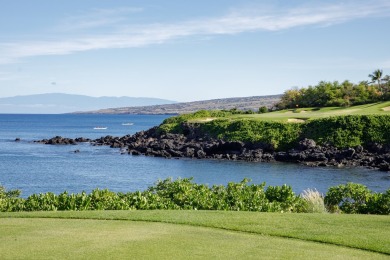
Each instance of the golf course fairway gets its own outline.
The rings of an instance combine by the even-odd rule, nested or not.
[[[390,254],[390,241],[389,234],[390,218],[386,216],[319,214],[291,214],[244,212],[194,211],[103,211],[67,212],[42,212],[0,213],[0,259],[140,259],[182,259],[205,258],[246,259],[278,259],[282,258],[317,259],[388,259]]]

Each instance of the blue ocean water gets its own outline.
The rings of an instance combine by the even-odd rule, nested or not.
[[[139,156],[121,155],[119,149],[95,146],[86,143],[75,146],[53,146],[34,143],[31,141],[55,136],[97,138],[108,135],[121,136],[150,128],[161,123],[167,116],[157,115],[16,115],[0,114],[0,184],[8,189],[21,189],[23,197],[36,193],[50,192],[59,193],[64,191],[73,192],[90,191],[95,188],[107,188],[111,190],[125,192],[130,191],[143,190],[152,185],[159,179],[194,177],[194,182],[209,184],[226,184],[231,181],[238,182],[245,178],[251,178],[253,183],[259,183],[266,182],[267,186],[287,184],[292,186],[295,192],[299,193],[308,188],[315,188],[321,192],[326,192],[328,187],[349,182],[361,183],[376,191],[383,191],[390,188],[390,173],[361,168],[312,168],[295,164],[273,163],[256,163],[210,160],[184,159],[169,159]],[[97,126],[107,127],[107,130],[93,130]],[[15,138],[20,138],[21,142],[14,142]],[[133,125],[122,125],[127,123],[133,123]],[[74,153],[77,148],[80,152]]]

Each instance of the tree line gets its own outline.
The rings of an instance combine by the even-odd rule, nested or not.
[[[341,83],[337,81],[332,82],[324,81],[319,82],[317,85],[304,88],[293,88],[284,92],[280,102],[276,104],[277,109],[282,109],[304,107],[318,107],[341,106],[347,107],[348,106],[372,103],[386,100],[390,100],[390,75],[383,76],[383,71],[378,69],[368,76],[372,81],[362,81],[357,84],[352,83],[347,80]]]

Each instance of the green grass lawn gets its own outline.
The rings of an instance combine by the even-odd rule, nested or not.
[[[350,115],[360,115],[383,114],[390,114],[390,102],[381,102],[379,103],[368,104],[350,107],[326,107],[318,109],[308,108],[291,109],[261,114],[241,115],[235,116],[238,118],[252,118],[266,120],[287,121],[290,119],[300,119],[305,120],[315,118],[319,118],[331,116]]]
[[[292,109],[284,110],[261,114],[251,114],[235,115],[228,117],[233,120],[243,118],[263,120],[277,121],[286,122],[292,122],[302,120],[304,121],[310,119],[321,118],[330,116],[351,115],[360,115],[383,114],[390,114],[390,101],[382,102],[349,107],[334,107],[312,108],[304,108]],[[207,122],[213,118],[205,119],[200,118],[198,119],[190,120],[190,122]]]
[[[390,259],[390,216],[319,214],[291,214],[244,212],[202,211],[99,211],[77,212],[68,211],[66,212],[44,212],[0,213],[0,259],[36,259],[119,258],[167,259],[198,258],[226,258],[231,259],[258,258],[351,259]]]

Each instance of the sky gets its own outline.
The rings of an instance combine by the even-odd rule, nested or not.
[[[320,81],[340,81],[349,80],[356,83],[363,80],[369,80],[368,75],[376,69],[382,69],[385,75],[390,73],[390,0],[307,1],[299,0],[282,1],[242,0],[200,0],[194,1],[172,0],[129,0],[123,1],[97,0],[0,0],[0,97],[48,93],[63,93],[96,96],[121,96],[162,98],[181,102],[221,98],[280,94],[293,87],[305,87],[316,84]]]

